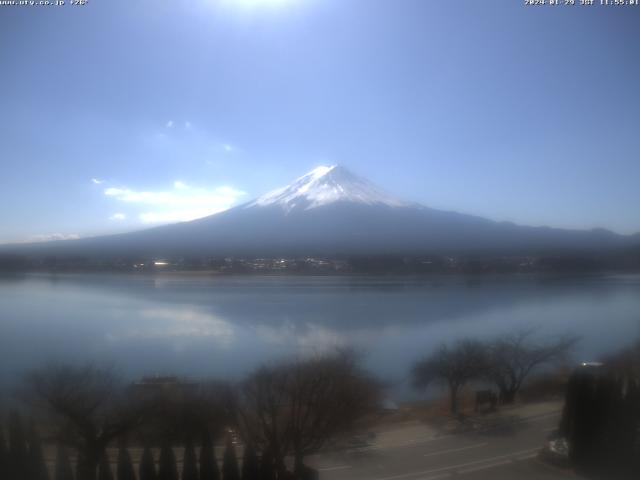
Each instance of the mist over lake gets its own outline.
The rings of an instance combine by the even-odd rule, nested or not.
[[[90,362],[113,365],[129,378],[158,373],[236,380],[263,363],[321,352],[339,347],[353,346],[363,353],[366,367],[383,379],[391,383],[397,395],[406,396],[410,391],[408,375],[411,364],[441,343],[465,336],[483,339],[521,327],[537,326],[539,337],[546,338],[567,333],[583,337],[575,351],[575,361],[593,360],[604,354],[621,348],[640,337],[640,275],[557,277],[505,275],[488,277],[438,276],[415,277],[265,276],[210,276],[194,274],[140,275],[92,274],[29,274],[0,277],[0,381],[5,386],[14,384],[26,370],[50,362]]]

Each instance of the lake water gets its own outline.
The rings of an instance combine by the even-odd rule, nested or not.
[[[93,274],[0,276],[0,383],[12,384],[27,370],[48,362],[87,361],[112,364],[131,377],[157,373],[236,379],[265,362],[288,357],[315,353],[341,346],[353,346],[363,352],[366,366],[379,376],[393,384],[399,396],[409,394],[408,375],[411,364],[443,342],[466,336],[485,338],[521,327],[536,326],[540,337],[551,337],[568,332],[582,337],[575,354],[576,360],[592,360],[604,353],[620,348],[640,337],[640,275],[577,277],[537,277],[525,276],[469,277],[441,276],[417,278],[377,277],[219,277],[191,274],[137,275]]]

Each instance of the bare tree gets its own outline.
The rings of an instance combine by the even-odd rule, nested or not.
[[[65,440],[78,449],[81,462],[78,469],[84,480],[94,480],[97,467],[107,445],[141,423],[148,406],[131,398],[111,370],[96,368],[92,366],[79,367],[67,366],[50,366],[32,372],[27,376],[28,397],[35,405],[45,409]]]
[[[279,367],[263,367],[254,372],[242,385],[238,392],[237,405],[238,422],[243,432],[245,439],[260,447],[263,453],[268,451],[277,475],[286,471],[284,461],[289,445],[289,439],[287,435],[287,427],[288,419],[286,407],[287,403],[287,385],[289,372],[285,368]]]
[[[465,339],[457,342],[453,347],[443,345],[431,355],[415,364],[412,373],[414,386],[418,388],[426,388],[431,384],[435,382],[444,384],[448,387],[450,395],[450,409],[452,414],[458,414],[458,394],[462,387],[469,381],[480,377],[486,371],[486,347],[479,341]]]
[[[228,383],[216,381],[197,382],[167,376],[168,382],[155,384],[153,380],[146,383],[137,384],[136,393],[139,398],[143,398],[154,407],[148,416],[141,433],[144,438],[168,440],[173,443],[182,443],[195,438],[200,438],[206,430],[216,436],[229,421],[231,414],[232,393]]]
[[[486,375],[489,380],[495,383],[499,390],[499,398],[501,403],[506,404],[513,403],[517,394],[526,378],[537,368],[545,364],[551,364],[565,359],[572,346],[578,341],[577,337],[565,336],[557,340],[545,342],[535,342],[533,338],[534,329],[525,329],[499,337],[488,345],[488,359]]]
[[[359,421],[373,411],[379,404],[379,384],[358,367],[355,355],[351,352],[340,352],[333,355],[314,358],[294,364],[290,367],[289,381],[287,385],[288,408],[288,433],[295,462],[295,473],[300,477],[306,468],[304,464],[304,457],[321,449],[329,442],[344,433],[351,431],[357,427]]]
[[[247,439],[255,445],[259,445],[269,458],[273,459],[277,479],[285,476],[284,457],[291,452],[295,460],[295,469],[298,476],[305,469],[303,457],[324,447],[328,442],[349,431],[378,404],[378,384],[358,367],[355,357],[349,353],[340,352],[336,354],[318,357],[273,367],[263,367],[252,375],[245,383],[240,393],[239,404],[240,424]]]

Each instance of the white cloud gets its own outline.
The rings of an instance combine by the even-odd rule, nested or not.
[[[174,124],[173,120],[168,120],[166,124],[166,128],[173,128]]]
[[[127,218],[126,214],[122,213],[115,213],[109,217],[110,220],[114,220],[119,221],[125,220]]]
[[[79,239],[80,237],[79,235],[74,233],[73,234],[53,233],[48,234],[42,234],[34,235],[28,238],[25,242],[42,242],[62,240],[68,240]]]
[[[93,183],[98,185],[103,183],[103,181],[99,179],[95,178],[93,178],[91,179],[92,183]]]
[[[193,220],[217,213],[216,211],[211,211],[203,209],[192,209],[188,210],[162,211],[153,211],[141,213],[138,216],[140,221],[145,224],[157,224],[184,222]]]
[[[138,218],[144,223],[166,223],[193,220],[226,210],[235,204],[239,198],[247,193],[229,186],[222,186],[211,189],[191,186],[181,181],[175,181],[172,189],[161,191],[144,191],[127,188],[110,187],[104,190],[104,194],[121,202],[151,208],[138,214]]]
[[[184,125],[185,129],[190,129],[192,126],[191,122],[187,121],[186,120]]]
[[[236,150],[236,149],[233,145],[226,143],[221,145],[224,151],[230,153]]]

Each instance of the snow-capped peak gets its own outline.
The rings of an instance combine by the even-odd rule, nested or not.
[[[355,175],[343,167],[335,166],[320,166],[298,179],[288,186],[270,192],[249,203],[246,207],[280,206],[288,212],[295,209],[307,210],[331,204],[337,202],[345,202],[369,205],[385,205],[391,207],[403,207],[411,205],[392,196],[367,180]]]

